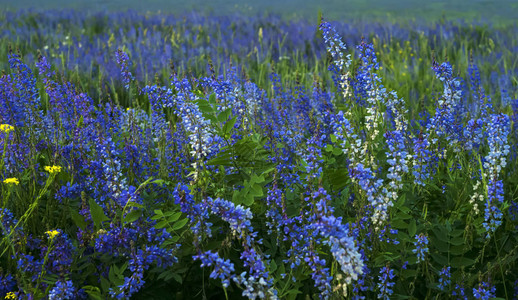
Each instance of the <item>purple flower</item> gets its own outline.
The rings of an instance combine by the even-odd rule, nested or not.
[[[131,62],[128,57],[127,53],[123,52],[122,50],[118,49],[115,53],[116,61],[120,68],[120,71],[122,75],[124,85],[125,83],[125,88],[127,89],[129,88],[129,84],[134,78],[129,69],[130,64],[131,66]]]
[[[491,298],[495,298],[496,296],[496,287],[492,285],[488,282],[484,282],[479,283],[478,288],[473,288],[473,297],[476,299],[484,300],[488,300]]]
[[[465,289],[463,284],[456,284],[454,289],[452,292],[452,296],[456,296],[456,299],[459,300],[467,300],[468,298],[466,294]]]
[[[417,254],[417,263],[423,262],[425,259],[426,253],[430,252],[427,246],[428,244],[428,240],[427,236],[421,233],[421,234],[415,236],[416,242],[413,242],[417,249],[413,249],[412,252]]]
[[[209,277],[213,279],[218,279],[218,278],[222,281],[223,287],[227,288],[230,284],[230,280],[232,280],[235,278],[234,271],[235,273],[234,264],[230,260],[226,259],[222,259],[217,252],[207,251],[193,256],[193,260],[201,260],[201,267],[208,267],[213,266],[214,268]]]
[[[509,152],[509,147],[507,139],[510,129],[510,120],[509,116],[502,114],[492,114],[488,124],[488,134],[489,154],[485,157],[484,168],[484,173],[489,178],[487,187],[488,195],[488,200],[485,204],[485,220],[483,225],[487,232],[487,239],[501,224],[503,215],[499,207],[503,203],[504,199],[503,195],[504,193],[503,181],[499,178],[507,164],[506,159]]]
[[[443,290],[443,291],[448,289],[448,288],[451,283],[451,278],[450,267],[445,265],[439,273],[439,286],[438,284],[439,289]]]
[[[384,267],[380,270],[380,274],[378,277],[379,281],[377,284],[377,286],[379,290],[378,299],[383,299],[387,300],[390,299],[390,294],[391,296],[393,292],[392,288],[395,284],[396,283],[391,281],[395,278],[394,270],[389,268],[387,265],[386,267]]]
[[[50,290],[48,298],[50,300],[58,300],[71,299],[75,299],[75,295],[76,290],[71,280],[64,281],[60,280],[58,280],[53,288]]]

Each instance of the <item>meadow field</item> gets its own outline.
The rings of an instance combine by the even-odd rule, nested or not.
[[[117,1],[94,1],[103,11],[52,0],[46,9],[22,10],[12,1],[0,13],[0,299],[518,299],[518,25],[513,18],[518,7],[512,0],[499,7],[484,1],[473,1],[472,11],[462,11],[462,0],[450,2],[451,10],[440,15],[423,11],[449,7],[442,1],[431,1],[425,7],[411,6],[412,1],[400,1],[392,8],[373,10],[359,1],[350,1],[362,18],[348,18],[348,12],[327,13],[337,2],[328,0],[320,13],[306,0],[307,9],[287,17],[288,12],[266,13],[270,0],[229,13],[223,0],[220,9],[199,9],[191,12],[157,11],[161,1],[149,1],[149,7],[121,11]],[[389,10],[409,9],[408,19],[394,18]],[[486,10],[488,19],[474,17],[477,10]]]

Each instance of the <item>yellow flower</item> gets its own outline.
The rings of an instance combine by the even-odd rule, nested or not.
[[[60,232],[56,230],[53,230],[49,231],[44,232],[48,235],[50,239],[52,239],[56,236],[59,235]]]
[[[17,297],[15,293],[13,292],[8,292],[5,297],[4,299],[17,299]]]
[[[0,131],[7,133],[8,133],[14,130],[14,127],[8,124],[1,124],[0,127]]]
[[[17,185],[19,184],[19,180],[16,178],[8,178],[3,181],[5,184],[9,184],[13,185],[11,184]]]
[[[44,169],[51,174],[57,173],[61,172],[61,167],[59,166],[45,166]]]

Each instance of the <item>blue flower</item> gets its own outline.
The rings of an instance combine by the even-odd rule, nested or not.
[[[58,300],[71,299],[75,299],[75,295],[76,290],[71,280],[64,281],[60,280],[58,280],[53,288],[50,290],[48,298],[50,300]]]
[[[439,289],[443,290],[443,291],[448,289],[448,288],[451,283],[451,278],[450,267],[445,265],[439,273],[439,286],[438,284]]]
[[[427,246],[428,244],[428,240],[427,236],[421,233],[421,234],[415,236],[416,242],[413,242],[417,249],[413,249],[412,252],[417,254],[417,263],[423,262],[425,259],[426,253],[430,252]]]
[[[115,55],[116,59],[118,66],[119,64],[121,75],[122,73],[123,83],[125,84],[125,88],[128,89],[129,88],[129,84],[134,78],[130,71],[129,72],[129,67],[131,63],[128,54],[119,49],[115,52]]]
[[[492,285],[488,282],[484,282],[479,283],[478,288],[473,288],[473,297],[476,299],[484,300],[488,300],[491,298],[495,298],[496,296],[496,287]]]
[[[395,284],[396,283],[391,281],[395,278],[394,270],[389,268],[387,265],[386,267],[384,267],[380,270],[380,274],[378,277],[379,281],[377,284],[377,286],[379,290],[378,299],[383,299],[387,300],[390,299],[390,294],[391,296],[393,292],[392,288]]]
[[[202,252],[192,257],[195,260],[201,260],[201,267],[208,267],[213,266],[214,268],[209,277],[213,279],[219,279],[222,281],[223,287],[227,288],[230,284],[230,280],[234,280],[235,276],[234,271],[235,273],[234,264],[230,260],[226,259],[222,259],[217,252],[208,251]]]

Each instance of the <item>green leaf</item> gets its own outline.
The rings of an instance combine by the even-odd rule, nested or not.
[[[149,219],[154,220],[155,220],[155,221],[163,218],[164,217],[159,215],[155,215],[153,216]]]
[[[431,257],[440,265],[448,265],[448,258],[440,254],[436,253],[430,253]]]
[[[173,279],[179,283],[182,284],[183,281],[181,276],[175,273],[173,273],[172,276]]]
[[[84,119],[82,115],[81,116],[77,123],[77,127],[83,127],[84,121]]]
[[[263,196],[263,191],[262,186],[258,184],[253,184],[255,185],[252,185],[250,190],[250,194],[255,197],[259,197]]]
[[[277,265],[275,261],[275,260],[272,259],[270,263],[270,273],[272,273],[276,271],[277,269]]]
[[[240,191],[239,190],[235,190],[233,191],[232,202],[237,205],[238,205],[242,203],[242,196]]]
[[[401,241],[412,242],[413,242],[413,238],[409,238],[411,237],[405,232],[401,230],[399,230],[397,235],[399,240]]]
[[[233,118],[225,123],[222,129],[223,134],[225,135],[229,135],[234,127],[235,124],[237,120],[237,116],[234,116]]]
[[[118,286],[123,284],[124,282],[124,276],[121,275],[120,272],[114,264],[110,269],[108,276],[109,279],[113,286]]]
[[[161,229],[167,226],[168,224],[167,220],[163,220],[159,222],[154,226],[157,229]]]
[[[435,239],[433,242],[433,244],[437,250],[438,250],[441,252],[446,253],[450,251],[450,248],[448,243],[438,239]]]
[[[217,156],[207,162],[207,165],[217,165],[228,166],[232,165],[231,162],[231,157],[232,157],[231,153],[227,152],[222,152],[224,153],[221,153]]]
[[[416,227],[416,221],[415,219],[411,219],[410,224],[409,222],[409,226],[408,228],[410,237],[414,237],[416,233],[417,228]]]
[[[476,261],[472,259],[464,257],[456,257],[451,260],[451,266],[456,268],[465,267],[475,264]]]
[[[203,114],[204,116],[209,114],[213,114],[214,112],[214,110],[211,104],[207,101],[203,99],[198,99],[196,102],[200,110]]]
[[[232,110],[232,108],[229,108],[224,111],[223,111],[217,116],[217,120],[221,123],[227,122],[231,114]]]
[[[95,226],[98,228],[102,225],[102,222],[111,220],[104,214],[103,208],[99,205],[98,205],[94,199],[90,198],[89,201],[90,210],[91,216]]]
[[[101,296],[101,292],[99,288],[94,286],[88,285],[87,286],[83,286],[82,289],[92,298],[96,300],[103,300],[103,298]]]
[[[451,244],[456,246],[465,245],[465,241],[463,237],[455,237],[451,239],[450,238],[450,242]]]
[[[441,240],[445,242],[449,242],[448,235],[448,231],[443,227],[445,226],[437,226],[436,228],[432,229],[433,232],[437,238],[437,239]]]
[[[454,237],[458,237],[462,235],[463,236],[465,232],[465,230],[463,229],[457,229],[452,231],[451,230],[450,235]]]
[[[178,220],[180,217],[182,213],[181,212],[169,211],[171,212],[166,212],[165,215],[166,216],[168,221],[170,222],[174,222]]]
[[[294,289],[292,289],[288,291],[287,292],[288,295],[293,295],[302,294],[302,292],[298,290]]]
[[[208,100],[210,104],[217,104],[216,94],[214,93],[212,93],[209,95],[209,99]]]
[[[400,219],[394,219],[392,220],[391,221],[391,227],[398,229],[404,229],[408,228],[408,224],[402,220]]]
[[[417,270],[409,269],[405,270],[403,270],[401,271],[402,277],[403,278],[407,279],[411,277],[413,277],[417,274]]]
[[[182,228],[187,224],[188,220],[186,217],[185,219],[183,219],[177,222],[172,226],[172,230],[177,230]]]
[[[106,293],[108,293],[110,288],[110,281],[104,277],[102,275],[101,278],[101,286],[102,290]]]
[[[340,190],[346,187],[349,179],[348,173],[347,169],[343,168],[338,168],[340,169],[328,169],[324,171],[324,176],[325,178],[329,178],[329,182],[335,190]]]
[[[397,213],[397,218],[404,220],[412,219],[413,217],[410,215],[406,213],[402,212],[401,213]],[[415,219],[414,220],[415,222]]]
[[[394,206],[401,209],[402,207],[406,207],[404,206],[406,198],[404,193],[403,195],[400,196],[396,202]],[[407,212],[406,210],[405,212]]]
[[[69,212],[70,216],[74,222],[75,225],[79,228],[83,230],[85,230],[87,225],[85,221],[83,216],[76,211],[78,210],[76,210],[71,207],[69,207]]]
[[[132,207],[143,208],[141,209],[145,208],[144,205],[131,201],[129,202],[127,202],[126,206],[128,207]]]
[[[137,220],[141,217],[142,213],[142,211],[140,210],[133,210],[126,214],[126,215],[123,220],[123,223],[131,223]]]
[[[247,206],[251,206],[254,202],[254,196],[250,194],[249,194],[247,195],[243,198],[243,199],[242,203]]]
[[[263,175],[258,176],[255,174],[254,174],[251,176],[250,183],[261,183],[265,181],[265,179]]]
[[[450,249],[450,254],[455,256],[462,255],[469,251],[469,248],[465,245],[459,245],[457,246],[451,246]]]
[[[333,155],[338,156],[342,154],[343,154],[343,150],[339,148],[334,148],[333,153]]]

